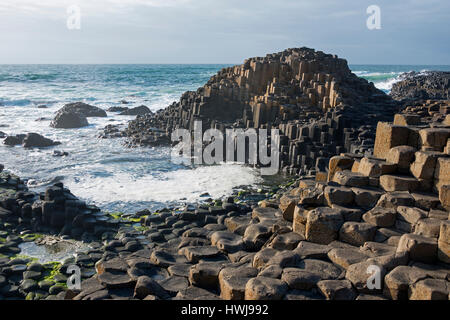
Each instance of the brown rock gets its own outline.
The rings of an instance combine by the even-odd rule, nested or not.
[[[386,159],[387,162],[392,163],[397,165],[397,169],[402,173],[408,173],[411,164],[414,160],[414,157],[416,150],[414,147],[408,146],[396,146],[398,147],[391,148],[388,153]]]
[[[355,248],[334,248],[329,251],[328,254],[329,259],[335,264],[343,268],[343,269],[347,269],[351,265],[365,261],[368,259],[368,256],[359,250]]]
[[[442,151],[447,142],[447,140],[450,136],[450,128],[427,128],[419,131],[420,141],[423,146],[430,147],[436,151]]]
[[[368,185],[369,183],[369,179],[368,177],[361,174],[361,173],[349,171],[350,170],[344,170],[346,171],[342,171],[336,172],[332,180],[332,181],[337,183],[343,186],[352,187],[363,187]]]
[[[255,268],[260,269],[266,265],[271,258],[273,258],[278,251],[274,249],[270,248],[265,248],[258,252],[257,252],[253,258],[252,266]]]
[[[443,207],[447,209],[448,210],[450,210],[450,185],[444,185],[440,188],[439,193],[439,199]]]
[[[416,114],[409,114],[404,113],[400,114],[395,114],[393,124],[396,125],[401,126],[416,125],[420,123],[420,116]]]
[[[384,279],[384,294],[389,298],[395,300],[407,300],[409,287],[418,281],[422,279],[426,278],[426,274],[420,271],[409,266],[398,266],[386,275]]]
[[[299,255],[301,259],[317,259],[326,260],[328,252],[332,249],[329,246],[325,245],[318,244],[305,241],[301,241],[295,250],[294,249],[295,253]]]
[[[211,236],[211,245],[216,246],[219,250],[231,253],[236,252],[243,249],[243,242],[242,237],[236,234],[230,232],[224,231],[215,231]]]
[[[248,226],[245,231],[243,239],[244,245],[248,250],[259,250],[266,242],[272,234],[271,228],[267,225],[262,223],[254,224]]]
[[[372,241],[375,235],[376,227],[368,223],[356,222],[345,222],[342,226],[339,232],[339,239],[344,242],[357,246],[361,246],[367,241]]]
[[[419,220],[427,217],[427,212],[421,209],[414,207],[399,206],[397,209],[397,215],[396,228],[403,231],[408,232],[413,232],[416,224]]]
[[[329,206],[332,206],[332,204],[343,205],[349,205],[353,203],[354,199],[354,195],[352,189],[345,187],[331,186],[327,186],[324,191],[324,195],[327,202]]]
[[[374,156],[380,158],[385,158],[391,148],[402,145],[407,145],[409,136],[409,128],[404,126],[398,126],[394,125],[384,122],[378,122],[376,136],[374,151]]]
[[[423,218],[425,219],[420,219],[416,224],[414,229],[414,233],[417,234],[427,237],[434,238],[438,238],[440,232],[441,220],[430,218]]]
[[[356,294],[354,290],[350,281],[346,280],[322,280],[317,283],[317,286],[322,294],[324,295],[327,300],[355,300]]]
[[[305,236],[306,231],[307,215],[309,211],[305,207],[301,205],[297,205],[295,208],[293,216],[293,231],[303,236]]]
[[[292,250],[296,248],[300,241],[304,240],[304,237],[294,232],[289,232],[287,233],[279,234],[269,243],[268,247],[279,250]]]
[[[263,277],[257,277],[248,281],[245,288],[245,300],[281,300],[286,293],[288,288],[285,282],[278,279],[269,278]]]
[[[450,157],[446,158],[438,158],[436,165],[434,176],[435,179],[434,184],[434,190],[439,194],[441,193],[440,190],[444,185],[450,185]]]
[[[385,208],[376,206],[376,207],[369,211],[365,213],[362,217],[364,221],[378,227],[390,227],[394,225],[396,220],[396,215],[397,213],[395,209],[391,208]]]
[[[435,170],[437,158],[442,154],[437,152],[429,151],[419,151],[415,153],[415,161],[410,165],[410,170],[414,177],[418,179],[428,179],[428,180],[432,179]]]
[[[409,300],[448,300],[450,291],[449,285],[448,281],[444,280],[436,279],[424,279],[410,286],[409,295]]]
[[[219,274],[219,281],[221,294],[221,298],[225,300],[243,300],[245,297],[245,290],[247,282],[252,278],[256,277],[258,273],[257,269],[243,266],[244,267],[228,267],[221,270]]]
[[[443,221],[441,222],[440,231],[438,242],[438,256],[439,260],[446,263],[450,263],[450,222],[448,219],[447,221]]]
[[[389,192],[396,191],[416,191],[419,187],[419,181],[413,177],[398,175],[384,175],[380,177],[380,185],[384,190]]]
[[[376,189],[368,188],[352,188],[352,190],[354,194],[354,201],[356,205],[365,208],[373,208],[376,204],[383,193],[383,192],[380,191]]]
[[[339,171],[351,169],[354,161],[352,158],[343,156],[335,156],[330,159],[329,164],[329,172],[328,181],[331,181],[333,178],[335,173]]]
[[[293,216],[295,207],[297,204],[299,200],[299,196],[283,195],[280,199],[280,203],[279,207],[282,213],[284,219],[291,222],[293,221]]]
[[[399,206],[414,206],[415,201],[414,199],[409,192],[390,192],[382,195],[377,203],[377,206],[388,208],[395,208],[395,209]]]
[[[436,260],[437,252],[437,240],[435,239],[429,238],[414,234],[404,234],[401,238],[397,248],[397,253],[407,252],[411,260],[424,262],[428,263],[432,263]]]
[[[306,240],[317,243],[323,244],[327,244],[338,238],[338,232],[340,228],[344,222],[341,212],[337,210],[325,207],[320,207],[315,209],[308,212],[307,217],[307,221],[306,228],[305,232]]]
[[[218,276],[220,272],[224,267],[224,264],[213,262],[204,262],[195,265],[190,268],[189,280],[192,285],[202,288],[209,289],[214,289],[218,287],[219,283]]]
[[[393,163],[389,163],[385,161],[377,159],[370,159],[366,157],[361,159],[358,170],[359,173],[365,176],[370,177],[377,178],[385,174],[393,173],[397,170],[397,165]]]

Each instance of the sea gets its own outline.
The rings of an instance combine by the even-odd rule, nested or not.
[[[25,149],[21,146],[9,147],[0,142],[0,162],[9,171],[27,180],[28,188],[37,192],[44,190],[46,186],[61,181],[78,197],[107,211],[131,213],[144,209],[154,210],[167,206],[181,205],[202,200],[207,192],[211,198],[220,198],[243,186],[262,188],[277,180],[263,179],[256,168],[231,163],[212,166],[185,166],[171,162],[170,148],[129,148],[124,145],[124,138],[108,139],[99,138],[100,131],[108,124],[124,126],[135,116],[122,116],[110,111],[107,118],[89,118],[89,127],[68,130],[51,128],[49,124],[57,110],[67,103],[81,101],[106,109],[115,106],[137,107],[144,104],[154,112],[178,100],[183,92],[201,87],[219,70],[230,65],[160,65],[0,65],[0,131],[7,135],[35,132],[53,140],[60,141],[61,145],[44,149]],[[350,65],[351,70],[357,75],[374,83],[376,87],[388,93],[394,83],[400,80],[405,73],[410,71],[425,72],[431,70],[450,71],[450,66],[402,65]],[[55,150],[67,152],[69,156],[59,157],[53,156]],[[43,105],[47,108],[37,108]]]

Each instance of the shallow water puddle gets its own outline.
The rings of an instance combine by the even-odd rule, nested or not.
[[[21,250],[20,254],[26,256],[37,259],[39,263],[44,263],[57,261],[58,262],[62,262],[66,259],[72,257],[77,253],[83,252],[87,252],[90,247],[86,244],[81,242],[70,240],[64,240],[54,237],[45,237],[40,239],[35,242],[25,242],[20,244],[19,247]]]

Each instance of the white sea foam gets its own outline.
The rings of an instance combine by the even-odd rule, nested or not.
[[[262,182],[255,169],[236,164],[221,164],[223,165],[198,167],[194,169],[185,169],[163,173],[156,176],[151,174],[137,177],[130,173],[120,172],[108,177],[90,176],[76,177],[76,181],[72,178],[66,181],[67,186],[78,196],[101,205],[114,202],[119,200],[129,202],[176,202],[181,200],[191,202],[198,200],[201,194],[208,192],[212,198],[219,198],[231,193],[234,187],[241,185],[249,185]]]

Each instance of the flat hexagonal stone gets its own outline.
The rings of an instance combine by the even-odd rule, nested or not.
[[[285,268],[282,273],[281,278],[291,289],[304,290],[309,290],[315,287],[316,283],[321,280],[321,276],[316,273],[302,269],[296,268]]]
[[[267,225],[262,223],[252,224],[247,227],[244,233],[243,241],[245,246],[248,250],[259,250],[266,242],[272,234],[271,228]]]
[[[276,219],[282,217],[282,216],[281,212],[277,209],[269,207],[258,207],[252,210],[252,218],[258,218],[260,222],[261,221],[269,219]]]
[[[243,235],[248,225],[250,224],[251,218],[250,216],[237,216],[235,217],[230,217],[225,219],[224,223],[227,228],[230,232],[233,232],[240,235]]]
[[[304,240],[304,237],[297,233],[293,232],[289,232],[287,233],[279,234],[270,242],[269,247],[279,250],[292,250],[296,248],[300,242],[300,241]]]
[[[242,237],[233,233],[225,231],[216,231],[218,232],[214,232],[211,236],[211,241],[212,245],[217,247],[219,250],[231,253],[239,251],[243,249],[243,242]]]
[[[81,291],[78,295],[73,298],[73,300],[80,300],[84,298],[84,297],[93,293],[97,291],[104,290],[105,286],[99,282],[99,281],[96,277],[92,277],[81,282]]]
[[[208,235],[210,231],[203,228],[198,228],[192,228],[188,230],[185,231],[182,235],[182,237],[202,238],[206,238]]]
[[[365,213],[362,217],[364,221],[378,227],[390,227],[394,225],[396,220],[397,213],[395,209],[393,208],[388,208],[378,207],[378,206]]]
[[[245,266],[241,267],[228,267],[221,270],[219,274],[219,282],[221,294],[221,298],[225,300],[243,300],[245,297],[245,288],[247,283],[251,278],[256,277],[258,272],[257,269]]]
[[[154,280],[162,280],[168,277],[170,275],[169,274],[166,269],[160,267],[154,266],[153,266],[149,268],[144,268],[142,269],[134,267],[129,268],[127,272],[130,277],[135,280],[142,276],[147,276],[153,279]]]
[[[128,265],[125,260],[124,260],[120,258],[113,258],[113,259],[105,261],[106,260],[100,260],[95,264],[95,268],[98,274],[101,274],[105,272],[126,272],[128,268]]]
[[[339,239],[344,242],[351,244],[355,246],[359,246],[363,245],[366,241],[372,241],[375,235],[376,227],[368,223],[358,222],[345,222],[339,231]]]
[[[284,300],[304,301],[315,300],[324,300],[324,297],[318,293],[312,290],[300,290],[292,289],[294,290],[289,290],[287,294],[285,295]]]
[[[218,248],[213,246],[204,246],[200,247],[188,246],[190,247],[185,247],[179,250],[179,255],[183,254],[189,262],[194,263],[198,263],[201,259],[205,259],[209,258],[216,257],[220,254],[220,252]]]
[[[192,285],[202,288],[209,289],[215,289],[219,286],[218,278],[219,272],[224,268],[224,264],[213,262],[202,262],[191,267],[190,269],[189,280]]]
[[[170,296],[165,289],[160,286],[156,281],[146,276],[141,276],[143,277],[139,277],[136,283],[134,291],[134,296],[139,299],[143,299],[149,295],[153,295],[158,297],[162,299],[168,299]]]
[[[175,264],[182,263],[186,263],[187,259],[183,256],[177,254],[173,254],[160,249],[153,251],[151,257],[150,256],[150,261],[156,265],[167,268],[168,267]]]
[[[426,273],[418,269],[413,268],[409,266],[398,266],[387,274],[384,279],[384,295],[394,300],[407,300],[409,287],[418,281],[427,277]]]
[[[211,292],[204,289],[193,286],[189,286],[188,288],[181,291],[177,293],[175,300],[221,300],[218,296]]]
[[[350,265],[364,261],[368,259],[369,257],[358,249],[348,248],[334,248],[328,252],[328,256],[331,261],[335,264],[343,268],[343,269],[347,269]]]
[[[287,292],[288,287],[284,281],[277,279],[270,278],[264,277],[256,277],[248,281],[245,288],[245,300],[281,300]]]
[[[352,286],[351,282],[347,280],[322,280],[317,283],[317,286],[322,294],[324,295],[327,300],[355,300],[357,295]]]
[[[322,260],[327,259],[327,255],[331,248],[327,245],[318,244],[305,241],[300,241],[296,249],[293,250],[299,255],[301,259],[307,259],[309,258],[314,259],[318,259]]]
[[[192,266],[191,264],[174,264],[167,269],[170,275],[172,276],[176,276],[189,277],[189,273],[190,269]]]
[[[278,266],[282,268],[289,267],[293,267],[297,266],[300,261],[301,260],[299,255],[294,251],[279,251],[273,256],[272,256],[266,264],[266,266],[273,265],[274,265]]]
[[[280,279],[283,272],[283,268],[279,267],[281,266],[273,265],[269,265],[261,270],[258,274],[258,276]]]
[[[252,266],[259,269],[265,266],[268,262],[274,255],[278,253],[278,251],[274,249],[270,248],[265,248],[260,251],[256,253],[254,257],[253,256]]]
[[[174,296],[180,291],[187,289],[189,285],[189,281],[185,277],[175,276],[171,276],[163,280],[158,281],[162,288],[168,292],[171,296]]]
[[[136,281],[131,278],[127,273],[109,272],[105,272],[99,275],[98,276],[98,281],[103,285],[109,288],[118,288],[131,287],[135,285]]]
[[[301,269],[319,274],[323,280],[333,279],[337,279],[341,275],[342,271],[339,267],[336,266],[331,263],[320,260],[312,259],[304,259],[298,263],[298,267]]]
[[[409,297],[410,300],[448,300],[450,292],[450,286],[448,281],[439,279],[426,279],[419,281],[410,287],[411,293]]]

